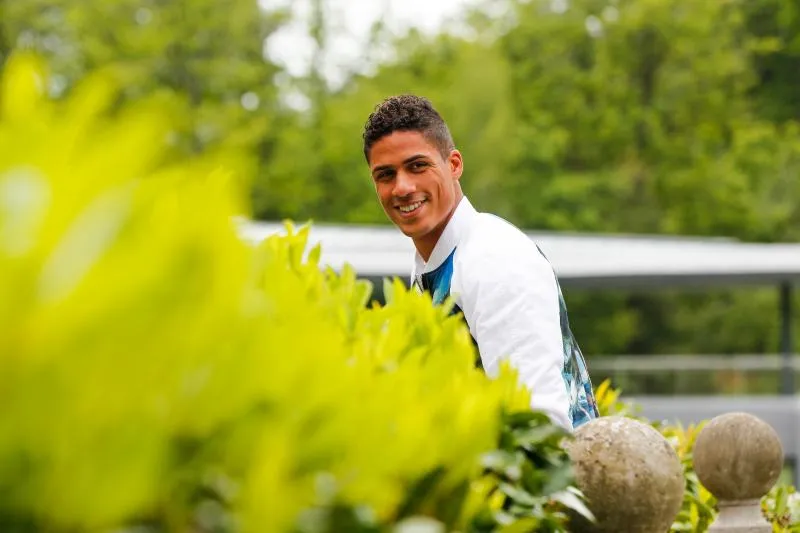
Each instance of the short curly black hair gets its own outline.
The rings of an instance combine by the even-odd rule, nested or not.
[[[455,146],[452,136],[446,123],[427,98],[409,94],[390,97],[381,102],[369,116],[364,127],[363,138],[364,155],[368,163],[370,150],[375,143],[382,138],[396,131],[416,131],[422,133],[440,152],[443,158],[447,158]]]

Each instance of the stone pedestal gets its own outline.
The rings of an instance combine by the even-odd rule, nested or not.
[[[755,500],[733,501],[729,501],[723,502],[719,505],[720,513],[716,521],[710,526],[709,531],[714,532],[737,533],[772,533],[772,527],[764,518],[760,509],[760,500],[754,499]]]

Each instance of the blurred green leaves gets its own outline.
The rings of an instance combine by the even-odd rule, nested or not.
[[[522,453],[525,477],[501,485],[521,505],[504,511],[563,525],[562,517],[520,496],[531,493],[541,502],[570,484],[568,476],[544,477],[565,467],[556,448],[558,434],[544,415],[528,414],[529,396],[508,366],[492,381],[474,366],[475,351],[464,322],[446,306],[434,306],[427,295],[409,291],[400,280],[386,281],[387,306],[366,307],[371,288],[348,267],[337,273],[319,266],[320,248],[308,248],[309,227],[286,224],[285,231],[253,246],[240,239],[234,218],[246,210],[241,181],[232,176],[238,151],[175,159],[161,140],[170,125],[158,99],[116,105],[114,79],[101,75],[77,85],[68,97],[55,102],[45,97],[47,74],[36,57],[19,53],[6,61],[0,98],[0,416],[0,528],[15,531],[118,531],[124,527],[155,532],[304,531],[389,531],[423,517],[450,530],[469,526],[475,516],[496,511],[483,489],[493,484],[481,458],[501,446]]]

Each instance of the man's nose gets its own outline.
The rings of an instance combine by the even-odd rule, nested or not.
[[[396,176],[393,193],[394,196],[399,197],[404,197],[416,192],[416,185],[412,176],[408,173],[404,171],[399,171]]]

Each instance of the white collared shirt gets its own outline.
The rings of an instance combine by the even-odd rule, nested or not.
[[[411,281],[419,288],[429,289],[437,305],[449,296],[454,300],[458,311],[462,312],[480,354],[481,365],[489,377],[497,376],[500,361],[507,358],[519,374],[519,379],[531,392],[531,408],[545,412],[556,423],[571,430],[598,416],[592,387],[583,357],[570,329],[566,308],[559,285],[551,265],[534,242],[516,227],[495,215],[477,212],[465,196],[460,202],[436,244],[427,263],[417,252]]]

